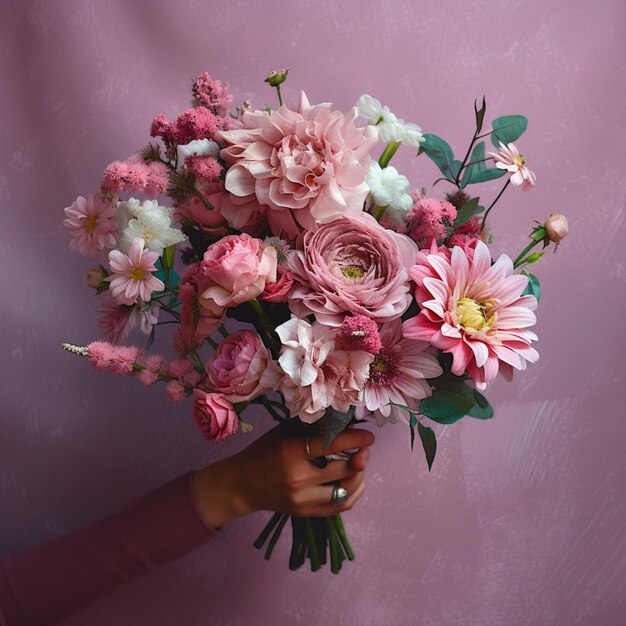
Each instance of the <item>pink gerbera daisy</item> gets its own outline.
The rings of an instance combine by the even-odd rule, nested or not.
[[[164,287],[164,283],[152,274],[157,270],[154,264],[159,257],[158,253],[144,250],[144,240],[140,238],[134,238],[127,255],[118,250],[112,250],[109,254],[109,262],[111,269],[111,276],[107,279],[110,283],[110,292],[117,304],[133,305],[140,300],[149,301],[153,291],[161,291]]]
[[[513,185],[521,186],[522,191],[527,191],[533,187],[536,181],[536,175],[526,167],[524,158],[519,152],[516,146],[512,142],[505,146],[502,142],[499,142],[500,146],[497,153],[490,152],[489,155],[493,157],[497,168],[506,170],[512,173],[510,181]]]
[[[116,209],[115,203],[111,203],[100,194],[93,194],[85,198],[80,196],[68,207],[64,209],[66,217],[64,224],[68,229],[73,237],[69,245],[70,250],[78,252],[83,255],[96,256],[99,252],[109,250],[117,244],[115,236],[118,226],[115,219]]]
[[[417,412],[419,400],[432,395],[432,390],[426,379],[439,377],[442,373],[442,369],[434,356],[426,351],[430,346],[427,342],[414,340],[402,337],[402,322],[398,319],[382,326],[380,333],[382,347],[369,367],[369,374],[362,396],[365,406],[357,407],[357,417],[362,418],[373,415],[380,427],[386,422],[397,422],[400,417],[409,418],[409,414],[400,408],[389,403],[407,406]]]
[[[527,276],[513,274],[513,262],[504,254],[492,265],[488,247],[478,240],[472,255],[462,247],[454,247],[451,254],[419,252],[417,264],[409,271],[417,286],[415,297],[422,310],[418,315],[404,322],[403,333],[405,337],[427,341],[444,352],[452,354],[453,360],[451,372],[459,376],[466,372],[473,378],[479,388],[484,388],[485,384],[495,378],[499,370],[509,379],[512,375],[512,368],[525,369],[527,361],[534,362],[540,357],[531,344],[538,337],[527,328],[536,323],[534,312],[537,305],[536,297],[522,294],[528,283]]]

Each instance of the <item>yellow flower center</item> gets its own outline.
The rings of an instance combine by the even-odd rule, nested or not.
[[[521,155],[513,158],[514,163],[520,167],[524,166],[525,162],[524,158]]]
[[[85,227],[88,233],[92,232],[96,229],[97,225],[97,216],[90,216],[86,218],[85,223]]]
[[[341,269],[342,274],[346,277],[354,280],[355,279],[360,278],[364,275],[364,271],[361,267],[354,265],[350,265],[342,268]]]
[[[478,301],[471,298],[460,298],[457,304],[456,313],[460,324],[465,328],[470,328],[478,331],[486,327],[491,327],[495,320],[495,316],[494,309],[497,302],[493,299],[487,299],[483,301]]]
[[[143,281],[145,277],[145,272],[143,268],[139,267],[136,267],[131,269],[129,273],[129,277],[132,281],[139,282]]]

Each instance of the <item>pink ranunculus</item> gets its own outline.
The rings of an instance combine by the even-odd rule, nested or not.
[[[358,403],[360,394],[365,384],[374,355],[361,350],[349,352],[335,349],[337,331],[315,322],[311,325],[307,321],[293,317],[275,329],[283,344],[279,363],[284,375],[278,387],[283,396],[292,417],[298,416],[303,422],[312,423],[321,418],[329,406],[341,412],[347,412],[351,405]]]
[[[262,383],[263,374],[267,370],[269,361],[271,357],[260,336],[255,331],[245,330],[233,334],[223,339],[207,364],[207,372],[209,384],[213,390],[221,392],[233,403],[246,402],[263,394],[267,389]]]
[[[289,296],[293,288],[295,278],[292,272],[288,270],[284,270],[278,265],[278,278],[276,282],[271,283],[267,283],[263,292],[259,297],[262,300],[273,303],[284,303],[289,300]]]
[[[290,296],[289,307],[300,318],[313,313],[319,322],[333,326],[340,326],[346,314],[367,316],[379,323],[386,323],[401,316],[411,303],[409,270],[414,264],[418,249],[408,237],[383,228],[371,215],[363,213],[357,217],[345,216],[329,223],[321,225],[317,231],[304,233],[298,243],[298,249],[289,256],[289,265],[296,278],[296,285]]]
[[[454,247],[451,253],[440,252],[428,254],[421,252],[410,274],[416,284],[415,299],[422,309],[418,315],[404,322],[403,333],[405,337],[425,341],[453,357],[451,372],[459,376],[467,372],[481,389],[501,371],[505,377],[511,378],[513,369],[524,370],[527,362],[534,362],[540,357],[531,345],[538,337],[528,328],[536,323],[534,312],[537,305],[536,297],[522,294],[528,284],[528,277],[513,273],[513,262],[504,254],[493,265],[488,247],[479,240],[473,250]]]
[[[232,307],[257,297],[263,292],[265,285],[276,281],[277,263],[276,250],[270,246],[265,246],[263,242],[246,234],[226,236],[208,247],[200,264],[208,285],[201,294],[201,305],[211,307]]]
[[[206,439],[212,442],[223,440],[236,433],[238,428],[238,417],[233,406],[222,393],[207,393],[198,389],[194,389],[194,401],[192,413],[195,424]]]
[[[377,141],[377,131],[374,126],[357,127],[354,122],[357,116],[356,108],[346,115],[338,111],[332,111],[329,103],[311,106],[303,93],[298,112],[283,106],[269,114],[264,111],[244,111],[240,121],[241,127],[236,130],[217,132],[217,140],[226,147],[221,151],[221,158],[231,166],[227,171],[225,184],[232,197],[242,200],[253,198],[267,211],[267,219],[272,233],[292,239],[303,230],[314,230],[317,224],[346,214],[353,215],[360,213],[369,190],[365,182],[371,159],[369,153]],[[240,223],[257,222],[259,218],[244,215],[245,208],[231,209],[225,206],[224,215],[234,228],[241,228]]]

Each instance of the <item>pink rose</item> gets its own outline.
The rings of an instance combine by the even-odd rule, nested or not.
[[[265,246],[261,240],[253,238],[246,234],[228,236],[209,246],[200,265],[209,283],[201,295],[202,306],[232,307],[257,297],[263,292],[265,285],[276,281],[277,263],[276,250],[270,246]]]
[[[221,152],[221,159],[232,166],[227,171],[225,182],[227,191],[239,201],[254,198],[266,212],[271,232],[293,240],[302,230],[314,230],[317,224],[347,214],[355,215],[360,213],[369,190],[365,182],[370,163],[370,151],[377,142],[378,132],[374,126],[357,127],[354,122],[358,114],[355,107],[347,116],[338,111],[332,111],[329,103],[311,106],[303,93],[297,112],[283,106],[269,114],[264,111],[244,111],[240,120],[241,127],[235,130],[218,132],[216,136],[219,142],[226,146]],[[222,213],[233,227],[241,228],[235,224],[249,221],[242,206],[235,210],[224,208]]]
[[[232,402],[241,402],[248,401],[263,394],[268,388],[262,384],[263,373],[267,370],[270,356],[259,335],[253,331],[245,330],[233,334],[223,339],[207,364],[208,381],[212,389],[218,390]]]
[[[236,433],[238,428],[238,417],[232,404],[225,398],[224,394],[218,393],[208,393],[195,388],[194,393],[195,398],[192,413],[195,424],[207,440],[213,442],[223,440]]]
[[[273,303],[282,303],[287,302],[294,285],[294,277],[293,273],[278,266],[278,279],[276,282],[266,284],[264,291],[259,297],[262,300]]]
[[[295,277],[296,285],[290,295],[289,306],[293,313],[301,318],[313,313],[317,320],[325,325],[340,326],[346,314],[367,316],[380,324],[394,320],[403,314],[411,303],[409,269],[414,265],[418,247],[407,237],[384,228],[371,216],[364,213],[357,217],[343,217],[329,223],[321,225],[317,231],[304,233],[298,242],[298,249],[289,256],[289,266]]]

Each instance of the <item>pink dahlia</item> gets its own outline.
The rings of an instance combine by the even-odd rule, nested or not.
[[[417,263],[411,270],[411,276],[416,284],[415,298],[421,309],[418,315],[404,322],[403,333],[405,337],[429,342],[446,353],[452,354],[453,360],[451,372],[461,376],[466,370],[480,388],[495,378],[499,370],[509,379],[512,374],[512,368],[525,369],[527,361],[534,362],[540,357],[531,344],[538,337],[527,328],[535,324],[536,318],[533,312],[538,304],[533,295],[521,295],[528,283],[527,277],[513,273],[513,262],[504,254],[492,265],[488,247],[478,240],[472,255],[461,247],[454,247],[450,256],[444,253],[420,253]]]
[[[389,403],[400,404],[417,411],[420,400],[431,395],[432,391],[427,379],[442,375],[442,370],[436,358],[427,351],[430,347],[429,343],[402,337],[402,324],[399,319],[383,326],[380,333],[382,347],[369,367],[369,375],[362,396],[363,406],[357,407],[357,418],[364,418],[373,415],[380,426],[387,422],[397,422],[401,417],[408,419],[409,413]]]
[[[120,304],[131,305],[141,300],[146,302],[150,300],[153,291],[161,291],[164,287],[164,283],[152,274],[158,270],[154,264],[159,257],[158,253],[144,250],[144,240],[136,237],[131,245],[127,255],[115,249],[109,252],[109,262],[111,269],[111,274],[107,280],[110,281],[110,291],[116,303]]]
[[[116,245],[116,234],[119,227],[115,218],[116,210],[116,204],[109,201],[99,194],[91,194],[86,198],[79,196],[70,206],[64,209],[66,217],[64,224],[68,229],[73,238],[69,245],[70,250],[77,251],[81,254],[95,256],[100,252],[109,250]]]
[[[217,138],[225,147],[221,152],[222,159],[231,166],[226,173],[226,189],[233,196],[241,200],[254,198],[263,206],[272,232],[293,239],[301,230],[314,230],[318,224],[345,214],[355,215],[360,213],[369,189],[365,181],[371,160],[369,153],[377,141],[377,132],[373,126],[358,128],[354,123],[358,112],[355,108],[348,115],[332,110],[329,103],[311,106],[303,93],[298,111],[293,111],[284,106],[269,114],[263,111],[244,111],[241,117],[241,129],[217,132]],[[234,210],[223,213],[231,225],[247,220]]]
[[[401,316],[411,303],[409,269],[414,265],[418,247],[407,237],[384,228],[370,215],[363,213],[357,217],[345,216],[320,226],[316,232],[305,232],[298,242],[298,249],[289,256],[289,268],[295,276],[296,285],[290,295],[289,307],[300,318],[314,313],[318,322],[333,326],[341,325],[346,314],[367,316],[379,323],[386,323]]]
[[[512,173],[510,181],[513,185],[521,186],[522,191],[528,191],[535,185],[536,179],[535,174],[526,167],[524,158],[519,152],[516,146],[512,142],[505,146],[502,142],[499,142],[500,146],[497,153],[490,152],[489,156],[493,157],[497,168],[506,170]]]

